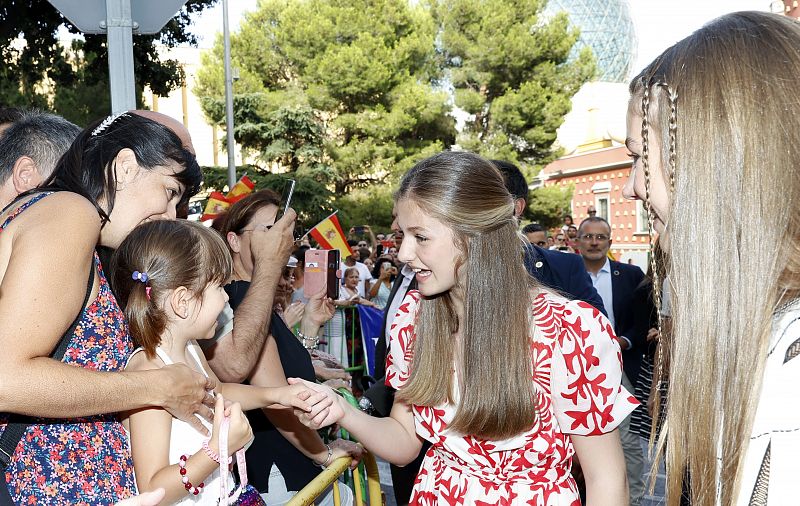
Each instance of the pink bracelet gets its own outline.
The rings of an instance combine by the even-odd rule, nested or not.
[[[220,457],[214,450],[210,448],[208,444],[211,439],[205,439],[203,442],[202,447],[207,456],[215,462],[220,463]],[[228,456],[228,465],[232,464],[232,456]]]

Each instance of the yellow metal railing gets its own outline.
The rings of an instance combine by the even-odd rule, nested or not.
[[[348,457],[342,457],[333,462],[289,501],[286,506],[310,506],[332,483],[334,492],[333,497],[335,506],[340,506],[339,485],[338,479],[348,468],[352,460]],[[354,480],[354,494],[356,506],[363,506],[367,504],[371,506],[380,506],[384,505],[380,484],[378,469],[374,457],[370,454],[365,454],[362,460],[365,466],[367,478],[367,487],[368,503],[364,502],[361,473],[353,472]]]

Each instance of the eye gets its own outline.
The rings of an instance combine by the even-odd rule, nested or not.
[[[427,242],[428,238],[425,237],[420,235],[415,235],[417,242],[422,243]]]
[[[181,193],[180,188],[171,187],[167,188],[167,192],[169,199],[169,200],[173,200],[179,197],[180,197]]]
[[[640,155],[635,154],[630,152],[629,152],[625,154],[630,158],[631,158],[634,163],[638,160],[640,159]]]

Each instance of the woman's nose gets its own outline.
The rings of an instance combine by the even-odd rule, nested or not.
[[[635,189],[636,185],[637,169],[635,163],[631,168],[630,174],[622,190],[622,194],[625,199],[632,200],[639,200],[639,196],[637,195]]]

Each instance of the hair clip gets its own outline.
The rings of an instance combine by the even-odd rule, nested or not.
[[[142,282],[143,283],[148,283],[146,282],[150,279],[149,278],[148,274],[144,272],[134,271],[133,270],[132,276],[131,276],[133,280]]]
[[[116,120],[121,117],[128,117],[129,115],[127,111],[109,116],[104,120],[92,131],[91,135],[92,137],[96,136],[101,133],[109,127]]]

